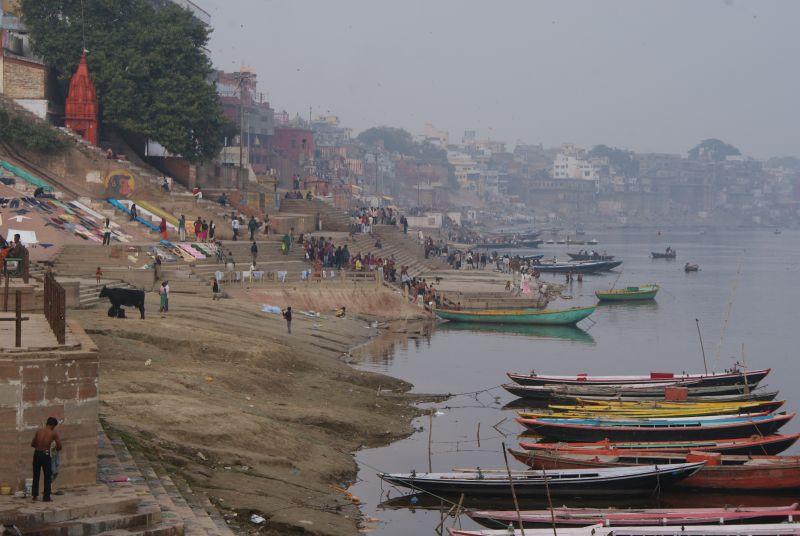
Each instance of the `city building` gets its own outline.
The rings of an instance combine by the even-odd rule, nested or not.
[[[273,136],[275,127],[274,112],[264,94],[257,91],[257,73],[243,66],[239,71],[230,73],[217,70],[214,77],[223,113],[236,126],[239,133],[234,139],[226,140],[226,148],[223,154],[225,163],[238,165],[241,150],[241,161],[250,165],[256,174],[265,174],[270,167],[270,137]]]

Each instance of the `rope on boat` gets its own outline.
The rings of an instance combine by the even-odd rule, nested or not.
[[[730,299],[729,299],[721,331],[720,338],[712,368],[715,369],[721,356],[722,348],[723,343],[730,317],[737,290],[741,272],[742,264],[742,257],[740,256],[735,279],[732,287]]]

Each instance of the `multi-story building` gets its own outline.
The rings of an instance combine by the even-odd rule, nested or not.
[[[241,161],[250,165],[257,174],[265,174],[270,166],[270,138],[274,133],[274,111],[265,99],[264,94],[257,91],[257,74],[251,70],[244,67],[237,72],[229,73],[217,71],[214,77],[223,113],[237,128],[240,134],[233,139],[226,140],[226,155],[238,164],[238,152],[242,150]]]

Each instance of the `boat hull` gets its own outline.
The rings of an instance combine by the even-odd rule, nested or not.
[[[563,387],[533,386],[514,384],[503,384],[502,387],[516,396],[533,400],[552,401],[559,395],[572,395],[577,397],[586,396],[604,396],[610,399],[628,396],[655,399],[664,399],[666,395],[665,388],[669,386],[657,386],[642,388],[624,387],[617,389],[612,386],[575,386]],[[697,386],[693,385],[688,388],[688,396],[716,396],[739,395],[744,393],[745,389],[743,385]],[[748,387],[752,391],[757,385],[752,384]]]
[[[639,289],[635,291],[631,290],[631,291],[622,290],[618,291],[596,291],[595,294],[598,299],[602,301],[610,301],[614,302],[629,301],[637,301],[650,300],[654,299],[659,289],[658,285],[651,287],[639,287]]]
[[[589,262],[550,264],[540,264],[533,267],[536,270],[542,273],[594,273],[611,270],[621,265],[623,261],[593,261]]]
[[[578,307],[562,310],[545,310],[535,309],[513,310],[454,310],[434,309],[434,313],[441,319],[457,322],[492,324],[545,325],[562,326],[574,325],[592,314],[596,309],[595,305],[588,307]]]
[[[507,374],[511,380],[522,385],[573,385],[577,386],[596,385],[622,385],[628,383],[672,383],[682,381],[698,381],[699,386],[731,385],[744,383],[744,377],[751,384],[756,384],[764,379],[769,374],[770,369],[742,372],[722,373],[709,375],[697,374],[674,374],[668,373],[645,376],[594,377],[590,376],[561,377],[555,376],[509,373]]]
[[[517,419],[526,429],[548,439],[567,442],[594,441],[606,439],[610,441],[654,441],[731,439],[758,435],[767,436],[775,433],[795,415],[778,415],[768,419],[758,420],[748,420],[726,423],[712,423],[696,426],[689,426],[680,424],[655,426],[613,426],[552,423],[537,419]]]
[[[756,455],[740,465],[731,464],[732,460],[721,458],[722,465],[706,465],[699,471],[676,485],[682,487],[707,490],[747,492],[771,492],[795,490],[800,489],[800,457],[792,456],[762,456]],[[674,463],[686,463],[688,454],[670,453],[660,454],[656,452],[639,454],[621,453],[617,456],[606,456],[606,459],[615,461],[604,461],[604,454],[581,453],[543,452],[519,451],[508,449],[514,458],[534,469],[554,470],[620,467],[642,464]]]
[[[729,455],[777,455],[794,445],[800,438],[800,433],[791,435],[776,435],[752,438],[735,438],[728,441],[675,441],[653,442],[620,442],[616,443],[603,441],[591,443],[544,443],[520,442],[522,449],[538,451],[551,451],[583,453],[593,451],[603,454],[613,455],[619,452],[638,454],[651,454],[655,452],[686,453],[691,451],[712,452]]]
[[[545,497],[548,493],[552,496],[612,496],[650,494],[690,476],[699,470],[702,464],[685,464],[676,466],[667,465],[649,468],[645,471],[630,474],[620,473],[603,476],[603,471],[596,471],[593,475],[582,478],[572,478],[556,475],[544,476],[540,473],[531,473],[527,478],[513,477],[515,494],[519,497]],[[418,491],[446,495],[458,495],[462,493],[468,496],[511,497],[511,487],[507,478],[477,478],[471,473],[463,473],[464,477],[432,478],[423,474],[415,476],[404,474],[399,475],[379,474],[380,478],[395,485]]]

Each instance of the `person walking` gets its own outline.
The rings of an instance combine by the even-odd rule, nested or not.
[[[106,217],[103,227],[103,245],[110,245],[111,237],[111,232],[110,219]]]
[[[178,223],[179,240],[183,243],[186,239],[186,220],[185,215],[181,214]]]
[[[130,210],[130,220],[132,223],[136,219],[138,215],[138,211],[135,203],[131,205]]]
[[[166,219],[162,217],[159,225],[159,229],[161,236],[163,240],[167,240],[167,224]]]
[[[258,223],[255,218],[252,214],[248,223],[248,229],[250,233],[250,240],[252,241],[254,240],[255,232],[257,231],[258,227]]]
[[[240,223],[238,217],[233,217],[231,221],[233,236],[232,240],[234,241],[238,241],[238,234],[240,226]]]
[[[282,311],[282,314],[287,323],[287,330],[288,334],[291,334],[292,312],[292,309],[289,305],[285,310]]]
[[[221,299],[222,296],[219,284],[219,282],[215,276],[213,279],[212,277],[212,300],[215,301]]]
[[[209,240],[213,242],[215,238],[216,225],[215,224],[213,220],[210,220],[209,225],[208,233]]]
[[[250,249],[252,258],[252,266],[256,266],[258,254],[258,248],[257,243],[253,239],[252,244]]]
[[[57,452],[62,450],[62,446],[59,435],[55,430],[59,420],[53,417],[49,417],[46,422],[46,426],[37,430],[30,446],[34,449],[33,462],[33,467],[32,500],[36,501],[39,494],[39,486],[40,474],[44,472],[43,502],[51,502],[52,468],[52,460],[50,452],[51,446],[54,443]]]
[[[164,281],[159,289],[160,305],[159,312],[168,312],[169,302],[169,288],[168,281]]]

